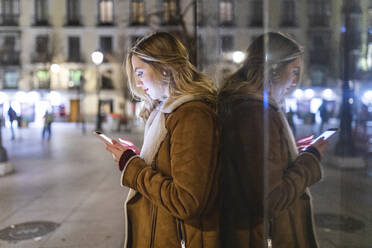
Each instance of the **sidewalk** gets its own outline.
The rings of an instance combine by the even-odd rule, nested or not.
[[[60,224],[58,228],[53,232],[39,238],[16,242],[0,241],[0,248],[37,248],[77,247],[82,248],[94,247],[103,248],[111,247],[116,248],[122,247],[124,230],[123,203],[127,193],[127,189],[120,186],[120,173],[113,162],[111,155],[105,150],[100,140],[89,133],[93,130],[93,126],[87,126],[87,133],[83,136],[79,126],[73,124],[53,123],[53,135],[50,142],[41,140],[41,129],[31,128],[18,130],[18,138],[14,141],[10,140],[7,130],[3,129],[3,142],[11,161],[15,166],[15,173],[0,178],[0,230],[16,224],[32,221],[50,221]],[[142,133],[122,133],[113,135],[113,137],[125,137],[140,145]],[[21,232],[33,232],[35,229],[28,229]]]

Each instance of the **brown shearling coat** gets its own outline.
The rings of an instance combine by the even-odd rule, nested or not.
[[[221,224],[221,233],[222,247],[247,248],[260,248],[265,247],[267,238],[272,237],[272,248],[314,248],[318,247],[313,227],[313,219],[311,207],[311,198],[308,187],[321,179],[321,170],[319,162],[313,154],[305,152],[300,153],[293,161],[290,156],[290,140],[284,132],[285,127],[277,106],[268,103],[266,107],[261,99],[255,97],[226,95],[220,99],[222,129],[221,140],[223,155],[221,159],[222,167],[222,178],[223,198]]]
[[[153,248],[181,247],[180,240],[182,235],[186,238],[186,247],[199,248],[218,248],[218,223],[219,219],[217,206],[218,168],[217,158],[219,133],[218,128],[218,123],[215,111],[211,106],[202,101],[192,101],[183,104],[171,113],[166,115],[165,126],[167,130],[167,134],[161,145],[152,165],[147,165],[141,158],[137,157],[129,161],[122,177],[122,184],[139,192],[127,202],[128,230],[128,247],[135,248]]]

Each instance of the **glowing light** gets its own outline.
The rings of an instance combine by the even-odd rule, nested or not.
[[[92,62],[97,65],[101,64],[103,61],[103,57],[104,57],[102,53],[98,51],[96,51],[92,53],[91,56]]]
[[[3,92],[0,92],[0,104],[2,104],[8,100],[8,96]]]
[[[232,56],[234,62],[238,64],[244,61],[245,57],[245,53],[240,51],[235,51]]]
[[[313,113],[317,113],[318,110],[322,103],[322,99],[318,98],[313,98],[310,103],[310,112]]]
[[[22,91],[18,91],[15,95],[16,102],[17,101],[22,103],[27,102],[27,95],[26,93]]]
[[[62,97],[61,97],[60,93],[59,93],[55,91],[51,91],[48,96],[48,100],[49,100],[51,105],[53,106],[57,106],[61,105],[62,101]]]
[[[51,71],[54,73],[58,73],[60,70],[60,66],[57,64],[52,64],[51,67]]]
[[[334,92],[330,89],[326,89],[322,92],[322,96],[324,99],[329,101],[330,100],[334,100],[335,96],[334,97]]]
[[[372,90],[369,90],[367,91],[363,94],[362,99],[361,99],[364,104],[368,105],[372,105]]]
[[[305,97],[308,99],[310,99],[314,97],[314,90],[310,89],[306,89],[305,92]]]
[[[293,96],[297,99],[301,99],[303,96],[304,95],[303,90],[299,89],[297,89],[293,92]]]
[[[353,104],[354,102],[353,98],[349,98],[348,100],[349,104]]]
[[[27,102],[30,103],[34,103],[40,100],[40,95],[39,93],[35,91],[30,91],[32,92],[27,93]]]

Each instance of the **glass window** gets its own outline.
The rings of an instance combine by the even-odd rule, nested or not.
[[[296,21],[295,2],[292,0],[284,0],[283,2],[282,0],[281,13],[282,17],[281,18],[281,25],[284,26],[292,26],[296,25]]]
[[[251,13],[250,11],[251,17],[250,24],[251,26],[260,27],[263,25],[263,2],[259,0],[255,0],[251,2]]]
[[[81,86],[82,72],[81,70],[69,70],[69,88],[79,88]]]
[[[68,38],[68,60],[74,62],[80,62],[81,58],[80,57],[80,37],[72,36]]]
[[[101,36],[100,39],[100,50],[104,53],[112,53],[112,37],[110,36]]]
[[[50,87],[50,72],[46,70],[38,70],[36,73],[36,78],[37,84],[36,88],[41,89],[49,89]]]
[[[6,71],[5,74],[5,83],[4,88],[11,89],[18,88],[19,73],[15,71]]]
[[[114,18],[114,5],[112,0],[100,0],[99,3],[99,23],[102,24],[113,24]]]
[[[67,0],[67,6],[66,4],[67,12],[67,25],[80,25],[81,23],[80,18],[80,0]]]
[[[178,20],[180,14],[179,11],[179,1],[177,0],[163,0],[162,3],[162,23],[165,24],[177,24],[179,20],[179,18]]]
[[[39,54],[47,53],[48,51],[48,45],[49,37],[46,35],[41,35],[36,37],[36,52]]]
[[[309,21],[310,25],[315,26],[327,26],[329,25],[330,7],[330,3],[329,1],[317,0],[312,0],[308,1],[308,11]]]
[[[18,25],[19,15],[19,0],[0,0],[0,24],[5,25]]]
[[[145,16],[144,1],[142,0],[132,0],[131,3],[131,24],[133,25],[144,24],[145,22]]]
[[[233,50],[234,46],[234,40],[233,36],[229,35],[225,35],[221,36],[221,48],[222,52],[231,52]]]
[[[219,5],[219,20],[221,25],[232,24],[233,20],[233,4],[232,0],[220,0]]]
[[[36,25],[40,25],[47,24],[48,20],[48,11],[47,0],[35,0],[35,23]]]

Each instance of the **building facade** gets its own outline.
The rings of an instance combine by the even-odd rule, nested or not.
[[[27,116],[31,122],[41,118],[46,109],[50,107],[64,119],[70,121],[81,121],[83,116],[86,121],[94,121],[98,109],[107,114],[115,112],[120,114],[133,116],[135,112],[130,97],[127,93],[123,64],[126,50],[136,39],[156,30],[170,31],[177,35],[190,47],[200,69],[213,76],[218,85],[226,74],[236,69],[244,56],[244,52],[251,41],[265,31],[281,31],[291,35],[305,47],[305,69],[304,86],[334,87],[339,83],[341,73],[340,64],[343,26],[342,9],[342,1],[334,0],[208,0],[201,1],[185,0],[0,0],[0,85],[3,110],[14,101],[18,113]],[[371,68],[370,27],[370,3],[366,0],[359,0],[362,11],[361,39],[362,45],[360,56],[366,62],[360,68]],[[91,59],[92,51],[100,50],[105,56],[102,64],[95,66]]]

